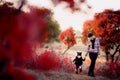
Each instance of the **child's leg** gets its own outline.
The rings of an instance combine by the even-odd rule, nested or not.
[[[76,65],[75,72],[77,74],[78,74],[78,70],[79,66]]]
[[[79,71],[82,72],[82,65],[79,66]]]

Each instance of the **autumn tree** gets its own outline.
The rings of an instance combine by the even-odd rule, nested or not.
[[[1,3],[0,8],[0,79],[5,80],[22,80],[20,79],[27,80],[35,80],[35,78],[31,75],[30,75],[19,69],[13,68],[16,66],[20,68],[24,66],[22,65],[25,64],[27,59],[30,57],[31,57],[32,60],[31,54],[32,56],[32,51],[31,47],[32,41],[31,43],[32,38],[30,38],[29,30],[31,29],[29,25],[27,26],[25,25],[30,23],[28,21],[28,16],[29,14],[24,13],[26,12],[21,11],[21,9],[17,9],[13,7],[13,3],[5,2],[6,3]],[[27,21],[23,23],[22,20]],[[30,41],[29,43],[27,42]],[[27,56],[28,54],[29,56]],[[22,6],[21,7],[22,9]],[[29,29],[28,27],[29,26]],[[16,77],[17,76],[19,77]]]
[[[60,32],[58,23],[52,19],[52,17],[53,13],[49,9],[45,8],[40,8],[33,6],[29,6],[29,12],[26,12],[22,11],[22,7],[25,5],[25,1],[27,0],[21,0],[21,3],[19,7],[17,8],[14,7],[13,4],[14,3],[6,2],[1,1],[0,8],[0,43],[0,51],[4,51],[2,52],[0,52],[1,53],[0,56],[5,55],[5,57],[8,52],[10,54],[7,56],[13,56],[8,58],[12,59],[15,64],[15,65],[20,66],[22,65],[23,67],[25,64],[24,60],[25,61],[29,59],[30,60],[32,60],[33,56],[33,47],[35,46],[36,42],[40,44],[41,44],[47,41],[47,40],[51,40],[50,37],[55,38],[57,38],[58,37]],[[56,30],[58,32],[55,32]],[[51,33],[54,32],[56,33]],[[53,31],[54,29],[55,31]],[[1,57],[0,59],[1,61]]]
[[[60,31],[61,32],[59,23],[53,18],[53,11],[52,13],[49,9],[45,9],[48,10],[49,14],[48,13],[46,17],[45,15],[45,19],[47,23],[46,29],[47,28],[49,32],[48,38],[50,38],[46,41],[49,42],[53,41],[51,42],[55,41],[59,41],[58,37],[59,38]]]
[[[82,42],[86,45],[88,38],[87,34],[88,36],[88,33],[92,32],[92,26],[91,26],[93,22],[92,20],[88,20],[86,21],[85,21],[83,25],[84,27],[83,26],[82,38]]]
[[[116,53],[119,53],[120,55],[120,36],[119,38],[120,34],[120,10],[118,10],[116,11],[107,9],[107,10],[102,11],[104,12],[97,13],[94,15],[94,19],[91,21],[93,21],[90,26],[92,26],[91,28],[97,37],[98,36],[100,39],[101,47],[104,52],[106,53],[107,58],[108,60],[108,55],[111,55],[111,60],[114,61],[114,57]],[[84,28],[83,34],[84,32],[87,30],[85,30],[87,28],[88,27],[84,26],[85,29]]]
[[[40,31],[37,33],[39,33],[38,37],[39,35],[39,40],[41,40],[41,37],[44,37],[43,34],[47,36],[47,37],[44,42],[49,42],[58,40],[58,39],[60,32],[60,27],[57,21],[53,19],[53,12],[50,10],[46,8],[37,8],[32,6],[31,8],[30,6],[30,10],[33,12],[37,12],[35,13],[40,15],[34,17],[41,17],[44,21],[46,25],[45,26],[47,27],[41,27],[46,29],[41,29],[44,31]],[[42,25],[44,25],[40,23],[42,22],[39,22],[39,25]],[[46,32],[48,33],[45,33]]]
[[[59,37],[60,31],[61,33],[60,27],[57,21],[52,18],[52,16],[48,16],[47,19],[47,27],[49,31],[50,34],[48,35],[49,39],[48,41],[50,42],[53,41],[59,41]]]
[[[67,48],[63,53],[64,55],[65,53],[68,49],[76,44],[75,36],[74,29],[73,31],[72,27],[69,28],[64,31],[60,33],[60,39],[67,47]]]

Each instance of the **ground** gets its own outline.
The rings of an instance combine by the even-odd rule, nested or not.
[[[36,76],[37,80],[120,80],[118,79],[110,79],[106,77],[101,76],[91,77],[87,76],[87,75],[82,73],[78,74],[72,73],[67,73],[63,72],[51,71],[43,72],[45,71],[35,71],[31,70],[33,71],[29,70],[29,72]]]

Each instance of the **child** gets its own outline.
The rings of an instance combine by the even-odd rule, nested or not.
[[[73,61],[75,65],[75,71],[77,75],[79,71],[80,73],[82,70],[82,65],[83,61],[84,61],[86,60],[82,58],[82,55],[81,57],[82,52],[77,52],[77,55]]]

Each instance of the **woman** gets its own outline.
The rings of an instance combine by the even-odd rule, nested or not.
[[[89,39],[88,44],[87,52],[85,56],[86,57],[89,53],[89,57],[91,61],[89,68],[88,75],[89,76],[95,77],[94,73],[94,69],[97,57],[98,57],[99,54],[100,56],[100,44],[99,39],[95,37],[92,33],[89,33],[88,36]]]

